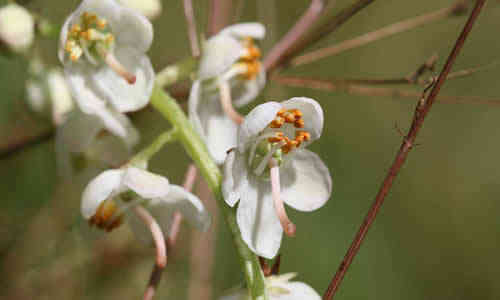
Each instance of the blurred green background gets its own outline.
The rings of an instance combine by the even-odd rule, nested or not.
[[[500,100],[500,67],[494,67],[465,77],[447,81],[441,95],[466,97],[465,103],[436,103],[417,140],[419,144],[411,153],[366,240],[345,279],[336,299],[500,299],[500,257],[500,167],[498,155],[500,149],[499,108],[496,104],[479,104],[472,96]],[[88,180],[102,170],[102,166],[95,166],[71,178],[58,178],[53,138],[0,160],[0,297],[10,299],[140,299],[154,261],[154,251],[137,242],[126,225],[110,234],[101,235],[89,230],[79,213],[80,192]],[[325,160],[333,176],[333,195],[327,205],[313,213],[301,213],[288,209],[290,216],[298,226],[296,238],[285,238],[281,248],[283,272],[299,272],[298,280],[306,282],[322,294],[326,288],[374,197],[401,143],[395,123],[404,131],[409,126],[417,98],[364,96],[288,87],[269,81],[265,90],[245,111],[267,100],[284,100],[294,96],[306,96],[319,100],[325,112],[325,126],[322,138],[310,147]],[[437,71],[442,66],[466,19],[462,16],[445,19],[308,65],[286,70],[284,74],[324,78],[386,78],[406,76],[436,52],[439,56]],[[45,130],[49,124],[29,111],[23,99],[26,62],[18,57],[0,58],[0,143],[2,147],[25,135],[33,135]],[[452,5],[451,0],[378,0],[354,17],[339,30],[312,48],[317,48],[338,42],[401,20]],[[181,1],[163,1],[163,14],[154,21],[155,37],[150,56],[156,71],[184,57],[189,50]],[[500,8],[497,1],[490,0],[487,4],[454,67],[459,70],[491,63],[499,59]],[[247,0],[240,21],[261,21],[267,26],[268,35],[261,45],[265,53],[288,29],[308,6],[308,0]],[[190,270],[191,245],[194,237],[188,227],[182,228],[179,246],[172,251],[156,299],[186,299],[190,277],[197,278]],[[219,216],[218,221],[212,285],[214,297],[243,281],[235,251],[228,232]],[[180,184],[189,160],[179,145],[168,145],[150,163],[151,169],[168,177],[172,182]],[[145,145],[169,125],[155,111],[146,109],[132,117],[141,132],[141,145]],[[60,24],[79,1],[32,0],[27,7]],[[46,62],[57,65],[56,39],[39,39],[37,44]],[[203,29],[207,19],[208,1],[194,1],[199,30]],[[351,4],[354,0],[337,0],[334,11]],[[397,87],[420,93],[422,86],[403,86]]]

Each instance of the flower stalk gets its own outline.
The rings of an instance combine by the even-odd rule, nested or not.
[[[231,232],[240,260],[245,276],[246,282],[250,292],[252,299],[266,300],[264,276],[259,263],[257,256],[251,252],[242,239],[236,222],[235,209],[226,205],[222,196],[221,186],[222,182],[222,176],[221,172],[211,157],[205,145],[200,137],[196,132],[177,102],[159,87],[157,85],[152,92],[151,105],[156,109],[178,130],[176,136],[192,159],[207,182],[218,202],[227,224]]]

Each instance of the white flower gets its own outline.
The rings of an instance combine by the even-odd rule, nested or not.
[[[161,0],[119,0],[120,3],[133,9],[147,17],[148,19],[152,20],[159,16],[161,14],[162,10],[162,5],[160,1]]]
[[[106,165],[121,165],[130,158],[131,150],[137,143],[139,139],[139,134],[125,115],[117,113],[117,119],[126,130],[126,134],[124,138],[118,137],[105,132],[105,126],[101,119],[95,116],[82,113],[79,109],[75,109],[67,115],[67,118],[63,124],[57,128],[55,142],[58,171],[64,177],[68,177],[74,175],[75,171],[75,162],[97,161]]]
[[[313,211],[324,205],[331,195],[332,182],[328,169],[318,156],[304,147],[320,137],[323,126],[323,111],[317,102],[309,98],[297,97],[281,103],[269,102],[258,106],[250,112],[241,125],[238,132],[238,146],[228,154],[224,165],[223,194],[227,204],[233,206],[239,201],[237,212],[237,222],[244,240],[252,251],[265,258],[273,258],[279,249],[283,231],[292,237],[295,232],[295,225],[287,218],[283,202],[300,211]]]
[[[81,110],[85,113],[95,115],[102,119],[110,131],[122,137],[126,136],[126,129],[117,121],[115,116],[117,112],[123,113],[138,110],[148,104],[153,87],[155,74],[150,61],[145,53],[150,47],[153,36],[152,25],[146,18],[130,9],[119,5],[113,0],[84,0],[76,10],[67,19],[61,31],[59,51],[59,59],[63,63],[65,71],[73,96]]]
[[[84,218],[89,220],[89,223],[107,231],[111,231],[122,223],[124,216],[130,217],[132,229],[137,233],[140,239],[150,239],[144,224],[136,220],[135,214],[127,214],[130,209],[137,205],[143,205],[157,221],[165,234],[169,232],[173,214],[179,210],[190,224],[203,231],[207,230],[210,224],[210,218],[201,201],[194,195],[186,191],[180,186],[170,184],[166,178],[152,173],[135,166],[126,166],[119,169],[113,169],[105,171],[92,180],[86,187],[82,195],[81,212]]]
[[[321,298],[319,294],[311,287],[305,283],[296,281],[290,282],[289,280],[297,275],[294,273],[288,273],[281,275],[276,275],[270,276],[265,278],[266,292],[270,300],[320,300]],[[239,288],[232,291],[226,295],[222,296],[219,300],[251,300],[247,289],[243,289]]]
[[[67,115],[73,108],[73,103],[69,89],[61,70],[55,68],[45,73],[43,69],[38,75],[26,82],[27,99],[28,103],[33,110],[39,113],[49,110],[54,124],[57,125],[61,125],[65,120]]]
[[[34,39],[34,23],[33,16],[23,7],[14,3],[11,3],[0,8],[0,39],[8,45],[13,51],[23,51],[27,49],[31,46]]]
[[[226,156],[226,151],[236,145],[237,123],[241,121],[238,113],[233,108],[233,104],[237,107],[245,105],[257,96],[265,84],[265,70],[261,67],[260,56],[260,51],[255,45],[252,39],[262,39],[265,34],[265,28],[259,23],[242,23],[227,27],[219,33],[208,40],[204,45],[198,72],[198,79],[192,85],[189,100],[189,116],[196,129],[204,139],[211,154],[218,164],[222,164]]]

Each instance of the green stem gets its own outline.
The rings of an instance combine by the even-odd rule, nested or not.
[[[173,84],[184,79],[188,79],[195,70],[196,70],[198,62],[196,58],[192,57],[188,57],[175,64],[167,66],[164,69],[157,73],[156,78],[156,84],[161,87],[165,87]]]
[[[266,300],[264,277],[257,256],[253,254],[241,238],[241,234],[236,222],[235,209],[228,206],[224,201],[221,189],[222,179],[222,175],[220,170],[211,157],[204,143],[189,121],[177,102],[159,87],[155,86],[151,100],[151,105],[161,113],[178,131],[176,136],[192,159],[204,177],[215,196],[224,215],[227,224],[232,234],[233,240],[237,249],[245,276],[248,288],[253,299]]]
[[[146,162],[155,154],[167,143],[175,141],[177,138],[176,133],[177,135],[177,128],[175,127],[161,134],[147,147],[137,154],[131,159],[131,163],[140,165],[142,162]]]

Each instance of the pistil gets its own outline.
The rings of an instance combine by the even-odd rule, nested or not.
[[[240,124],[243,122],[243,118],[234,108],[232,104],[231,93],[230,88],[228,82],[224,80],[220,80],[218,86],[219,86],[220,96],[220,102],[222,106],[223,110],[228,117],[233,120],[236,124]]]
[[[279,167],[275,159],[270,159],[269,163],[270,169],[271,184],[272,192],[272,196],[275,210],[278,217],[280,221],[282,227],[287,236],[291,237],[295,236],[296,230],[296,226],[290,220],[287,215],[285,210],[284,203],[280,195],[280,186]]]
[[[129,84],[134,84],[136,81],[136,76],[127,70],[116,58],[112,52],[107,52],[104,57],[104,60],[107,65],[115,72],[120,76],[126,80]]]

